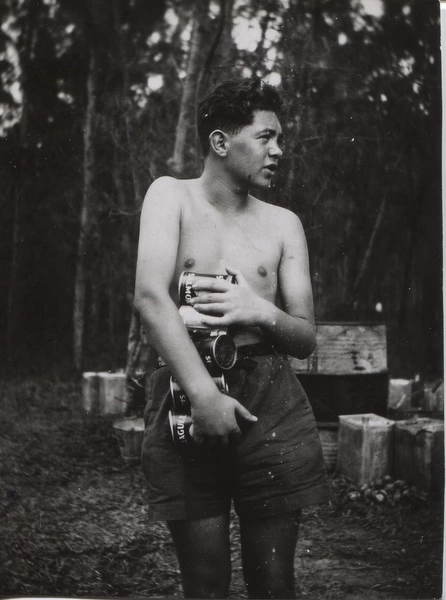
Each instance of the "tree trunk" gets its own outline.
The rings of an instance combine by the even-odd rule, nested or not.
[[[116,339],[115,335],[116,329],[116,287],[114,279],[112,267],[110,266],[108,270],[108,288],[107,292],[108,298],[108,336],[110,347],[114,349],[114,353],[116,354]]]
[[[224,72],[227,68],[232,45],[232,37],[231,33],[232,27],[232,15],[234,0],[220,0],[220,15],[217,29],[200,72],[198,84],[196,88],[196,104],[209,85],[211,72],[214,63],[218,63],[218,69]],[[216,79],[220,80],[219,75]]]
[[[87,106],[84,129],[83,193],[76,267],[74,298],[73,321],[74,360],[76,368],[80,371],[82,366],[85,326],[85,313],[88,272],[87,264],[89,239],[92,226],[92,210],[94,199],[93,183],[96,158],[95,156],[94,131],[96,117],[97,73],[97,60],[94,49],[92,47],[90,57],[87,85]]]
[[[194,122],[196,92],[199,82],[201,70],[205,53],[206,33],[206,25],[208,18],[208,2],[201,1],[199,0],[196,5],[193,22],[193,28],[190,47],[186,78],[185,78],[178,122],[176,130],[174,151],[170,162],[170,166],[176,175],[180,175],[184,174],[186,161],[186,151],[188,136]]]
[[[367,269],[369,265],[373,249],[374,251],[375,240],[383,221],[383,218],[387,203],[388,196],[391,188],[391,184],[390,182],[384,192],[372,232],[367,245],[358,273],[353,286],[354,293],[358,291]],[[404,146],[390,172],[395,174],[404,154],[405,148]],[[354,309],[357,310],[357,299],[355,302]]]
[[[22,33],[19,39],[17,46],[20,62],[20,80],[22,95],[22,108],[19,133],[17,143],[15,184],[12,189],[13,211],[11,264],[9,280],[7,303],[7,328],[6,333],[7,355],[10,361],[14,360],[14,354],[19,321],[19,274],[20,270],[22,238],[21,231],[22,209],[26,178],[25,173],[28,148],[29,105],[28,84],[28,75],[33,37],[35,33],[38,5],[35,3],[30,6]]]
[[[120,108],[122,112],[125,138],[125,142],[129,158],[129,165],[134,193],[135,204],[138,209],[141,206],[145,193],[144,185],[139,175],[135,159],[136,150],[134,145],[132,133],[131,112],[129,104],[129,93],[130,85],[129,81],[128,62],[125,41],[119,17],[119,9],[117,0],[113,0],[113,11],[117,42],[117,54],[122,80],[122,86]]]
[[[27,110],[27,100],[25,94],[23,94],[22,116],[21,121],[20,135],[18,143],[19,147],[17,154],[17,170],[16,183],[13,189],[13,198],[14,206],[13,211],[12,252],[8,291],[7,308],[7,330],[6,334],[7,346],[7,354],[9,361],[14,361],[16,333],[18,329],[19,282],[20,256],[21,240],[20,242],[22,204],[24,188],[24,180],[21,175],[24,170],[24,154],[23,143],[27,128],[25,124],[27,119],[24,114]]]
[[[215,58],[215,62],[219,81],[230,78],[233,67],[232,60],[237,52],[237,50],[232,35],[234,0],[221,0],[221,27],[222,31],[219,40],[219,44],[216,49]],[[205,86],[209,81],[205,80],[204,83]]]

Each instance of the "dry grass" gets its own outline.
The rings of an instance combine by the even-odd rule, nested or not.
[[[148,524],[144,479],[138,465],[128,466],[122,461],[109,418],[91,422],[82,418],[80,407],[80,386],[74,378],[23,378],[0,383],[0,479],[2,483],[0,498],[0,595],[95,597],[181,597],[179,578],[173,547],[163,524]],[[442,507],[439,501],[411,499],[394,506],[378,506],[366,501],[348,502],[348,487],[342,480],[333,478],[333,503],[306,511],[296,557],[299,590],[302,597],[328,600],[394,598],[433,598],[441,596],[442,540]],[[238,527],[235,519],[231,527],[233,551],[233,576],[231,598],[245,598],[241,572]]]

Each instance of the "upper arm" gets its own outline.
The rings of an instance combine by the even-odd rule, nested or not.
[[[158,293],[168,293],[171,282],[174,276],[180,231],[181,208],[179,190],[179,182],[171,178],[165,177],[156,180],[150,187],[145,198],[141,213],[135,288],[135,303],[139,300]]]
[[[283,246],[279,269],[279,287],[284,310],[289,315],[302,318],[314,324],[313,298],[309,266],[308,250],[304,231],[300,220],[293,212],[287,211],[281,215],[283,236]]]

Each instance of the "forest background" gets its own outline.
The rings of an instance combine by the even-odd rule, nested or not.
[[[393,376],[437,377],[443,370],[440,33],[439,0],[6,0],[0,4],[0,176],[0,345],[4,364],[37,369],[62,361],[86,370],[125,367],[132,305],[140,207],[146,190],[155,177],[167,174],[190,178],[200,173],[201,159],[194,129],[194,105],[209,85],[231,76],[256,74],[285,91],[289,109],[283,122],[286,150],[274,187],[261,197],[295,211],[302,219],[309,246],[317,321],[377,321],[386,323],[389,370]]]

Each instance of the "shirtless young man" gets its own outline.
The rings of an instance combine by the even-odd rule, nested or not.
[[[301,221],[288,210],[262,202],[252,195],[253,188],[269,188],[282,154],[280,116],[281,100],[277,90],[255,78],[226,81],[210,91],[198,106],[197,126],[205,157],[204,171],[199,178],[185,181],[163,176],[150,186],[142,209],[135,300],[151,341],[166,365],[153,373],[149,385],[142,463],[149,484],[150,518],[167,521],[178,555],[186,598],[223,598],[228,596],[231,567],[229,539],[229,512],[232,500],[240,521],[243,570],[249,598],[294,598],[294,557],[301,507],[328,499],[328,487],[317,430],[309,403],[288,362],[286,354],[303,359],[315,349],[315,330],[307,248]],[[236,275],[236,284],[223,280],[197,280],[193,288],[201,293],[192,301],[202,323],[210,327],[228,327],[236,342],[241,360],[226,374],[230,395],[222,394],[207,371],[189,335],[178,310],[177,286],[182,270]],[[169,378],[171,373],[191,401],[194,445],[192,453],[185,455],[172,442],[167,415],[170,407]]]

